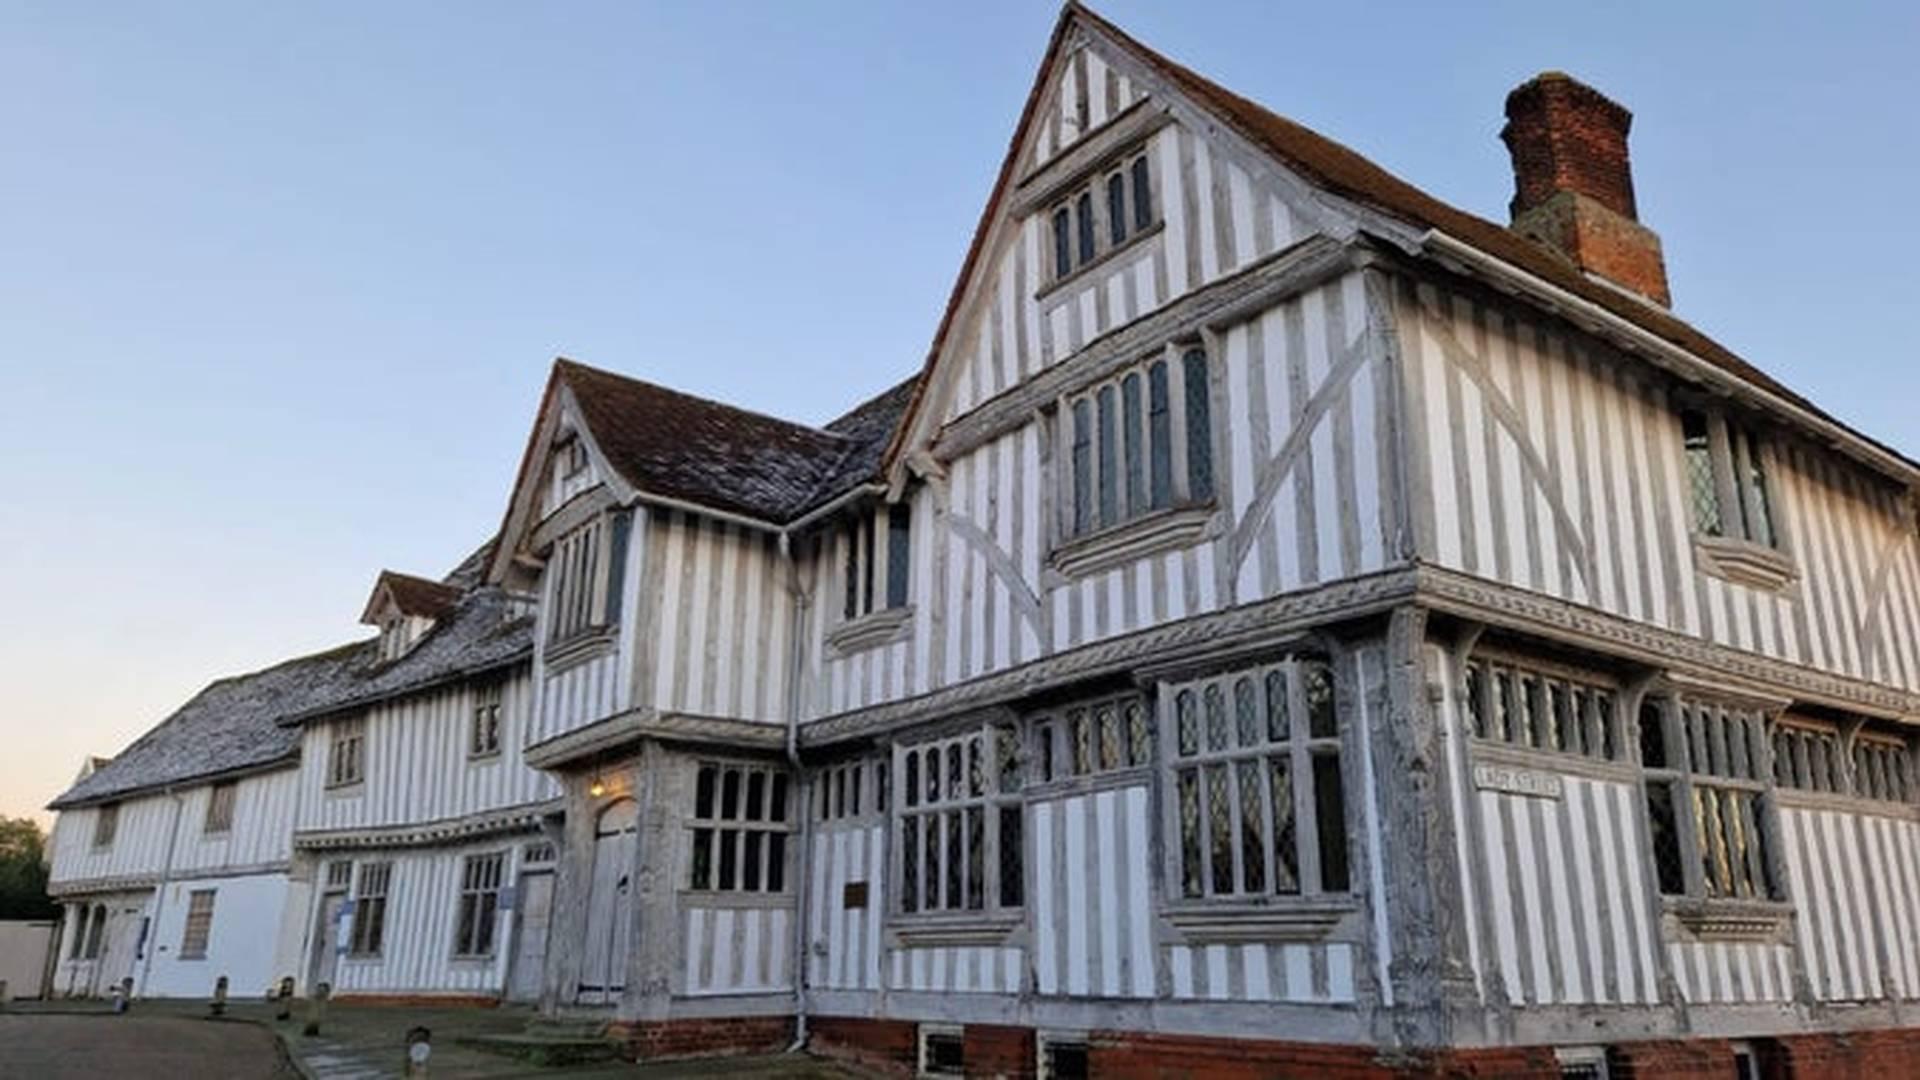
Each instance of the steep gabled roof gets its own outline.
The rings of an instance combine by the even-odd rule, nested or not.
[[[1355,151],[1223,87],[1136,40],[1077,1],[1066,0],[988,200],[977,225],[924,364],[918,386],[885,456],[890,463],[902,449],[913,415],[921,409],[936,364],[1002,204],[1017,179],[1018,153],[1043,97],[1048,73],[1075,20],[1122,48],[1232,130],[1321,189],[1413,227],[1440,231],[1492,258],[1518,268],[1617,317],[1724,372],[1851,435],[1910,468],[1920,471],[1920,462],[1838,420],[1668,310],[1591,279],[1569,261],[1505,227],[1448,204],[1396,176]]]
[[[371,621],[375,607],[383,593],[391,598],[395,607],[401,614],[438,620],[460,600],[461,590],[453,586],[429,579],[383,569],[378,578],[362,621]]]

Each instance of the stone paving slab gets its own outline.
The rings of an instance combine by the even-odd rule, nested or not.
[[[11,1012],[0,1014],[0,1077],[39,1080],[96,1080],[101,1077],[169,1077],[202,1080],[299,1080],[300,1075],[286,1057],[273,1034],[255,1024],[207,1022],[196,1018],[141,1013],[123,1016],[97,1011],[91,1014]]]

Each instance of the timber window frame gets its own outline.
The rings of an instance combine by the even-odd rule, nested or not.
[[[1912,742],[1904,736],[1882,730],[1864,727],[1853,734],[1851,760],[1852,790],[1854,797],[1865,800],[1910,806],[1914,804],[1916,791]]]
[[[1173,904],[1184,907],[1348,900],[1354,888],[1345,767],[1348,755],[1337,674],[1329,660],[1310,654],[1291,654],[1271,662],[1162,685],[1160,695],[1163,801],[1167,894]]]
[[[120,808],[120,802],[106,802],[98,805],[95,810],[91,848],[96,851],[111,849],[115,839]]]
[[[190,891],[188,906],[183,924],[182,937],[177,957],[181,960],[202,960],[206,958],[214,914],[217,889],[199,889]]]
[[[1058,453],[1054,473],[1057,507],[1055,563],[1066,572],[1105,540],[1176,519],[1181,511],[1210,507],[1216,498],[1213,364],[1206,346],[1196,338],[1180,339],[1099,381],[1062,396],[1056,403]],[[1195,539],[1197,532],[1179,538]]]
[[[362,715],[336,720],[329,726],[326,783],[328,789],[339,789],[361,784],[365,777],[365,719]]]
[[[1579,671],[1498,654],[1476,653],[1466,664],[1463,688],[1470,734],[1482,744],[1557,755],[1568,754],[1605,762],[1625,762],[1628,753],[1621,735],[1618,688],[1611,681]]]
[[[1678,409],[1682,460],[1696,560],[1700,570],[1749,587],[1778,591],[1795,580],[1797,571],[1786,540],[1777,484],[1778,458],[1764,432],[1727,410],[1699,402],[1686,402]]]
[[[967,1075],[965,1065],[965,1044],[963,1030],[960,1026],[922,1023],[916,1026],[916,1075],[923,1077],[962,1077]]]
[[[358,863],[356,888],[353,895],[353,916],[350,930],[348,954],[351,958],[371,959],[381,957],[383,948],[386,910],[391,889],[393,863],[389,861]]]
[[[605,519],[597,518],[581,525],[555,540],[547,565],[549,579],[547,591],[547,640],[550,647],[571,643],[603,629],[607,591],[603,588],[608,576],[604,538],[606,530]]]
[[[504,695],[504,682],[500,680],[488,680],[475,686],[468,736],[467,755],[469,760],[491,759],[500,756],[502,740],[502,711]]]
[[[1151,768],[1154,758],[1154,718],[1151,704],[1138,692],[1130,692],[1077,701],[1029,715],[1026,719],[1029,747],[1030,780],[1033,787],[1088,780],[1104,775]]]
[[[238,783],[232,779],[215,783],[209,787],[207,808],[203,823],[203,836],[209,836],[230,834],[232,830]]]
[[[1019,727],[1013,721],[989,722],[894,747],[893,854],[895,883],[893,913],[905,920],[995,920],[1014,917],[1025,905],[1024,765]]]
[[[1741,703],[1671,692],[1648,696],[1640,705],[1638,738],[1655,885],[1668,901],[1716,904],[1784,905],[1787,898],[1774,800],[1774,767],[1766,717],[1760,709]]]
[[[822,822],[850,821],[887,813],[891,768],[890,760],[861,759],[820,767],[813,775],[815,821]]]
[[[846,518],[839,531],[838,546],[840,559],[842,596],[841,615],[843,623],[851,623],[886,611],[902,611],[908,608],[910,596],[912,546],[912,516],[910,503],[904,501],[867,509]]]
[[[1105,158],[1079,181],[1052,200],[1041,214],[1049,247],[1044,292],[1155,233],[1164,220],[1159,193],[1158,166],[1148,144],[1140,143]]]
[[[1772,725],[1770,736],[1774,785],[1782,791],[1860,800],[1881,804],[1912,807],[1920,800],[1920,762],[1916,762],[1914,740],[1903,732],[1872,725],[1863,717],[1845,723],[1788,712]]]
[[[456,905],[455,932],[452,954],[456,959],[486,959],[494,956],[500,906],[499,897],[505,878],[507,854],[504,850],[465,855],[461,867],[461,883]]]
[[[768,765],[705,759],[694,763],[693,799],[686,825],[688,840],[687,890],[700,893],[781,895],[788,891],[789,836],[794,816],[791,776],[786,770]]]

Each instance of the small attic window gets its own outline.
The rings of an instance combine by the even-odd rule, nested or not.
[[[382,661],[393,661],[404,655],[412,644],[413,635],[409,631],[408,620],[404,615],[394,614],[382,623],[379,642],[379,654]]]
[[[583,472],[587,466],[587,454],[584,442],[576,436],[570,436],[554,450],[557,471],[564,478],[571,478]]]

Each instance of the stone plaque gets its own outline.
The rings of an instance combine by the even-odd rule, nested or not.
[[[1553,773],[1498,764],[1480,763],[1474,767],[1474,782],[1477,789],[1493,791],[1524,797],[1558,800],[1564,798],[1564,783],[1561,777]]]

